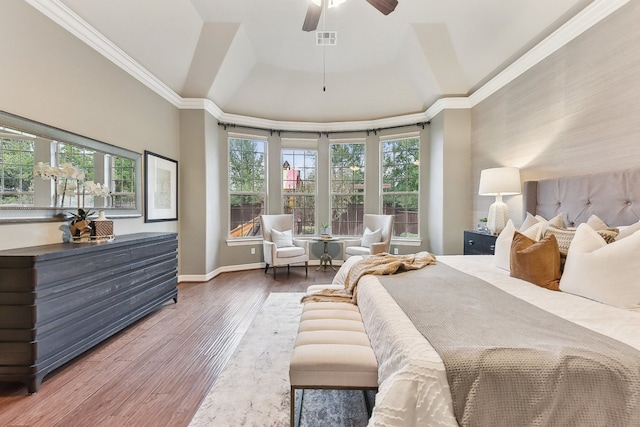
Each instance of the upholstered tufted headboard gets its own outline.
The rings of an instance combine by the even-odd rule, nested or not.
[[[562,212],[565,223],[569,226],[575,226],[586,221],[594,213],[610,226],[629,225],[640,220],[640,169],[629,169],[620,171],[536,181],[526,181],[523,185],[523,203],[524,213],[529,212],[549,219]]]

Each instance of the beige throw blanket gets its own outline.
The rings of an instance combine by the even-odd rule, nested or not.
[[[380,277],[379,282],[438,353],[444,363],[456,418],[460,426],[618,426],[638,427],[640,423],[640,352],[633,347],[559,317],[520,299],[478,278],[462,272],[441,262],[431,268],[400,275]],[[418,389],[431,387],[426,383],[414,386]],[[429,405],[422,401],[421,411]]]
[[[387,253],[381,253],[367,257],[362,260],[355,263],[349,271],[345,281],[345,288],[337,290],[335,289],[325,289],[317,293],[303,297],[301,302],[307,302],[311,301],[318,302],[326,301],[343,302],[349,302],[357,305],[357,286],[360,279],[366,275],[390,275],[400,272],[419,269],[431,264],[435,263],[436,259],[434,255],[425,251],[414,254],[404,255],[391,255]]]

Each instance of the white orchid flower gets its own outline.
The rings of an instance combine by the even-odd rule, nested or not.
[[[85,186],[91,195],[92,194],[98,196],[104,197],[109,195],[110,194],[109,190],[107,186],[99,183],[95,183],[94,181],[86,181]]]
[[[47,180],[52,178],[54,176],[53,173],[56,168],[52,167],[47,163],[39,162],[34,166],[33,170],[34,172],[34,176],[40,176],[43,180]]]
[[[74,196],[76,192],[77,188],[77,184],[74,182],[68,181],[64,181],[66,182],[59,182],[57,188],[58,194],[62,195],[63,194],[67,196]]]

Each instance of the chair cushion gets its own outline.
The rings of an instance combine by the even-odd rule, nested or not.
[[[292,247],[288,247],[278,248],[276,251],[276,256],[279,258],[290,258],[300,256],[305,254],[305,250],[301,247],[291,246]]]
[[[356,246],[350,246],[345,249],[345,253],[349,255],[371,255],[371,253],[370,248],[366,247]]]
[[[273,243],[275,244],[277,248],[283,248],[295,246],[293,244],[293,239],[292,230],[280,231],[272,228],[271,233]]]
[[[368,248],[374,243],[380,242],[382,238],[382,232],[380,228],[379,228],[372,232],[367,226],[363,234],[361,246]]]

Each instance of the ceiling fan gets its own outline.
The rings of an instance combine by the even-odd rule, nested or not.
[[[323,8],[323,3],[328,2],[328,6],[329,8],[337,6],[347,0],[310,0],[302,29],[305,31],[313,31],[317,29],[318,24]],[[394,11],[398,3],[398,0],[365,0],[382,13],[386,15]]]

